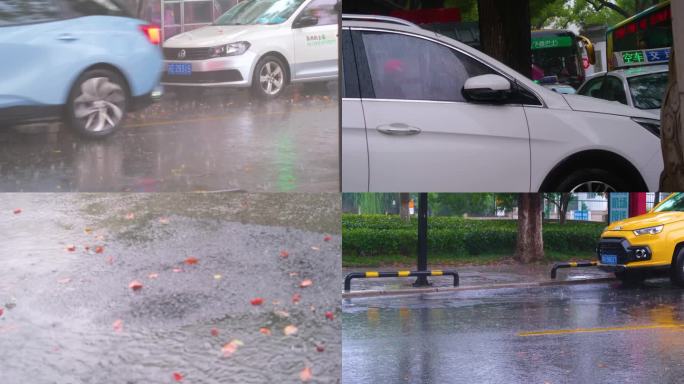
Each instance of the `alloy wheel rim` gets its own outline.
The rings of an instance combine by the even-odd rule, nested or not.
[[[271,61],[264,63],[261,69],[260,74],[260,84],[262,89],[266,94],[273,95],[278,93],[282,89],[284,77],[282,68],[278,63]]]
[[[593,192],[597,193],[604,192],[615,192],[617,191],[614,187],[609,184],[605,182],[593,180],[591,181],[587,181],[580,184],[571,189],[570,193],[579,192]]]
[[[123,117],[126,97],[123,89],[117,84],[104,77],[95,77],[85,80],[81,85],[81,92],[78,97],[74,100],[74,114],[75,118],[82,122],[86,130],[92,132],[98,132],[114,128],[120,123]]]

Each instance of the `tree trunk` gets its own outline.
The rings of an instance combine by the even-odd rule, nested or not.
[[[568,206],[571,199],[571,194],[569,193],[561,193],[560,201],[559,214],[559,224],[565,224],[566,220]]]
[[[482,51],[509,66],[527,77],[531,77],[531,33],[529,0],[478,0],[478,5],[480,36]]]
[[[409,208],[409,203],[410,197],[409,193],[400,193],[400,216],[401,220],[405,221],[409,221],[410,219]]]
[[[678,90],[676,65],[675,60],[675,53],[673,49],[671,56],[669,71],[669,81],[661,111],[661,143],[663,155],[664,169],[660,179],[660,191],[679,191],[684,190],[684,153],[682,145],[682,140],[684,140],[684,131],[682,133],[680,96]]]
[[[538,193],[521,193],[518,197],[518,229],[516,249],[514,259],[524,263],[529,263],[543,260],[544,256],[542,230],[542,194]]]

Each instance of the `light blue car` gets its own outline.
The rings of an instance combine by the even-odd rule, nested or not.
[[[162,92],[159,84],[163,66],[159,28],[130,17],[124,7],[112,0],[1,0],[0,5],[0,108],[0,127],[60,120],[85,137],[98,138],[112,134],[121,127],[126,113],[146,106]]]

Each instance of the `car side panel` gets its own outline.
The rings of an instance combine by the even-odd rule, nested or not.
[[[342,108],[344,116],[342,120],[342,188],[344,192],[368,192],[368,175],[369,169],[366,130],[361,100],[359,99],[342,99]]]
[[[615,115],[532,107],[525,107],[530,130],[531,154],[531,190],[538,191],[547,176],[555,166],[571,155],[587,150],[602,150],[614,153],[628,160],[641,174],[650,190],[658,190],[658,178],[663,168],[662,160],[660,156],[660,139],[634,122],[628,117]]]
[[[292,75],[293,81],[302,81],[310,79],[333,78],[337,76],[338,72],[338,25],[322,25],[295,29],[292,31],[294,40],[295,58],[296,60],[293,66]]]

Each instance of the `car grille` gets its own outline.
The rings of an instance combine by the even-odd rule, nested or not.
[[[211,48],[164,48],[163,51],[165,59],[170,60],[203,60],[211,58]],[[179,57],[179,53],[182,51],[186,51],[184,57]]]
[[[625,264],[630,261],[630,255],[628,250],[629,244],[626,239],[622,238],[602,238],[599,243],[597,249],[597,255],[600,261],[602,255],[617,255],[617,260],[618,264]]]
[[[167,83],[203,84],[234,82],[241,81],[244,79],[238,70],[220,70],[222,71],[194,72],[190,76],[178,75],[169,75],[166,72],[162,77],[162,82]]]

